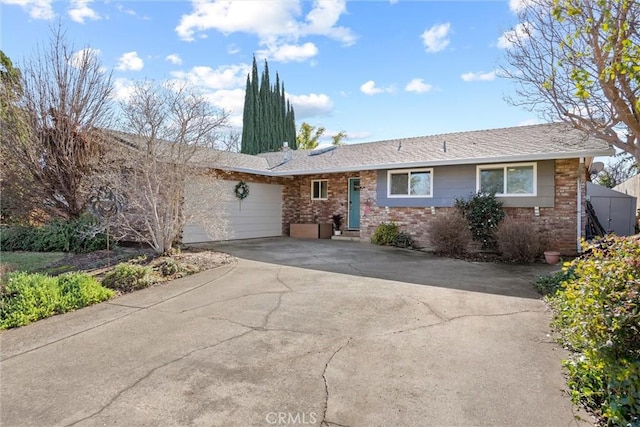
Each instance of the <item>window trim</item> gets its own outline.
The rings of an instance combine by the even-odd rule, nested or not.
[[[504,173],[503,189],[507,190],[508,168],[511,167],[527,167],[531,166],[533,170],[533,193],[496,193],[495,197],[537,197],[537,162],[530,162],[526,163],[513,163],[491,164],[476,165],[476,192],[481,192],[481,179],[480,175],[482,170],[502,169]]]
[[[433,184],[433,174],[434,176],[433,168],[421,168],[417,169],[395,169],[387,171],[387,198],[413,198],[411,199],[419,198],[417,199],[433,198],[434,189]],[[397,195],[391,194],[391,176],[395,174],[408,174],[408,182],[410,185],[410,178],[411,174],[417,172],[429,172],[430,182],[430,195],[415,195],[407,194]],[[407,188],[408,192],[410,192],[410,188]]]
[[[310,194],[311,200],[328,200],[328,179],[313,179],[315,180],[311,180],[311,189]],[[320,183],[319,190],[319,195],[320,197],[315,198],[314,195],[314,185],[316,182]],[[324,181],[326,188],[326,197],[321,197],[322,195],[322,184]]]

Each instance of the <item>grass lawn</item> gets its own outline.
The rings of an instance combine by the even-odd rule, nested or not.
[[[16,271],[34,272],[43,269],[48,265],[69,256],[69,254],[61,252],[18,252],[0,252],[0,264],[8,264],[11,266],[11,270]]]

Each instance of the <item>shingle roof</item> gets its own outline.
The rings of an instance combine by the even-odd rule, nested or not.
[[[212,150],[199,154],[198,161],[210,167],[268,175],[298,175],[380,169],[422,167],[445,165],[513,162],[582,157],[607,156],[615,153],[605,141],[594,138],[560,123],[546,124],[453,133],[366,143],[341,145],[322,153],[312,150],[290,150],[286,162],[284,152],[265,153],[254,156],[250,155]]]
[[[258,155],[268,160],[271,167],[270,172],[277,175],[300,174],[362,170],[462,164],[526,161],[563,158],[588,157],[613,154],[613,151],[605,141],[587,136],[582,132],[571,128],[563,123],[547,124],[453,133],[366,143],[342,145],[322,154],[310,156],[308,150],[293,151],[291,160],[282,164],[283,153],[267,153]]]

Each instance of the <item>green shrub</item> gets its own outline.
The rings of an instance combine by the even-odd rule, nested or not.
[[[429,239],[436,253],[447,256],[462,256],[467,252],[467,248],[472,239],[471,233],[467,222],[460,212],[453,211],[444,215],[438,215],[428,224],[427,228],[429,235]]]
[[[110,298],[114,295],[113,291],[104,287],[94,278],[86,274],[74,273],[66,273],[57,277],[62,299],[61,307],[65,310],[60,312],[68,311],[68,309],[83,307],[101,302]]]
[[[390,223],[383,223],[378,226],[374,232],[374,233],[370,241],[374,244],[381,245],[393,245],[400,232],[397,224],[392,222]]]
[[[565,346],[577,353],[565,363],[569,373],[569,383],[574,400],[587,404],[610,425],[640,425],[640,242],[631,238],[608,237],[600,245],[591,247],[587,255],[570,263],[575,270],[575,277],[563,283],[559,292],[549,299],[555,312],[554,323]]]
[[[84,274],[68,274],[57,277],[51,277],[39,274],[19,273],[13,273],[8,276],[0,294],[0,329],[22,326],[49,316],[63,313],[111,298],[114,292],[104,288],[93,278]]]
[[[503,203],[496,198],[494,194],[479,192],[466,199],[456,198],[454,206],[460,211],[469,224],[473,240],[481,242],[483,249],[496,249],[495,231],[499,224],[505,216],[503,208]]]
[[[553,296],[562,286],[564,282],[575,279],[575,267],[567,265],[562,270],[553,274],[541,276],[536,280],[535,285],[536,289],[543,295]]]
[[[153,276],[153,270],[149,267],[127,263],[120,263],[113,270],[106,274],[102,280],[102,284],[108,288],[124,292],[128,292],[149,287],[155,282]]]
[[[20,225],[5,227],[0,230],[0,243],[2,250],[7,251],[59,252],[85,253],[106,248],[107,240],[105,234],[100,232],[101,227],[95,218],[90,215],[84,215],[78,218],[67,220],[57,218],[40,227],[36,227],[25,225]]]
[[[503,257],[506,261],[522,263],[533,262],[540,258],[544,250],[545,243],[536,227],[530,222],[517,221],[511,218],[507,218],[499,224],[495,231],[495,237],[497,242],[497,246]]]

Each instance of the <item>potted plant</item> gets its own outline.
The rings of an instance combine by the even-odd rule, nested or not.
[[[332,219],[334,227],[334,233],[335,235],[339,235],[341,234],[340,227],[341,229],[342,219],[342,215],[339,213],[332,215]]]

